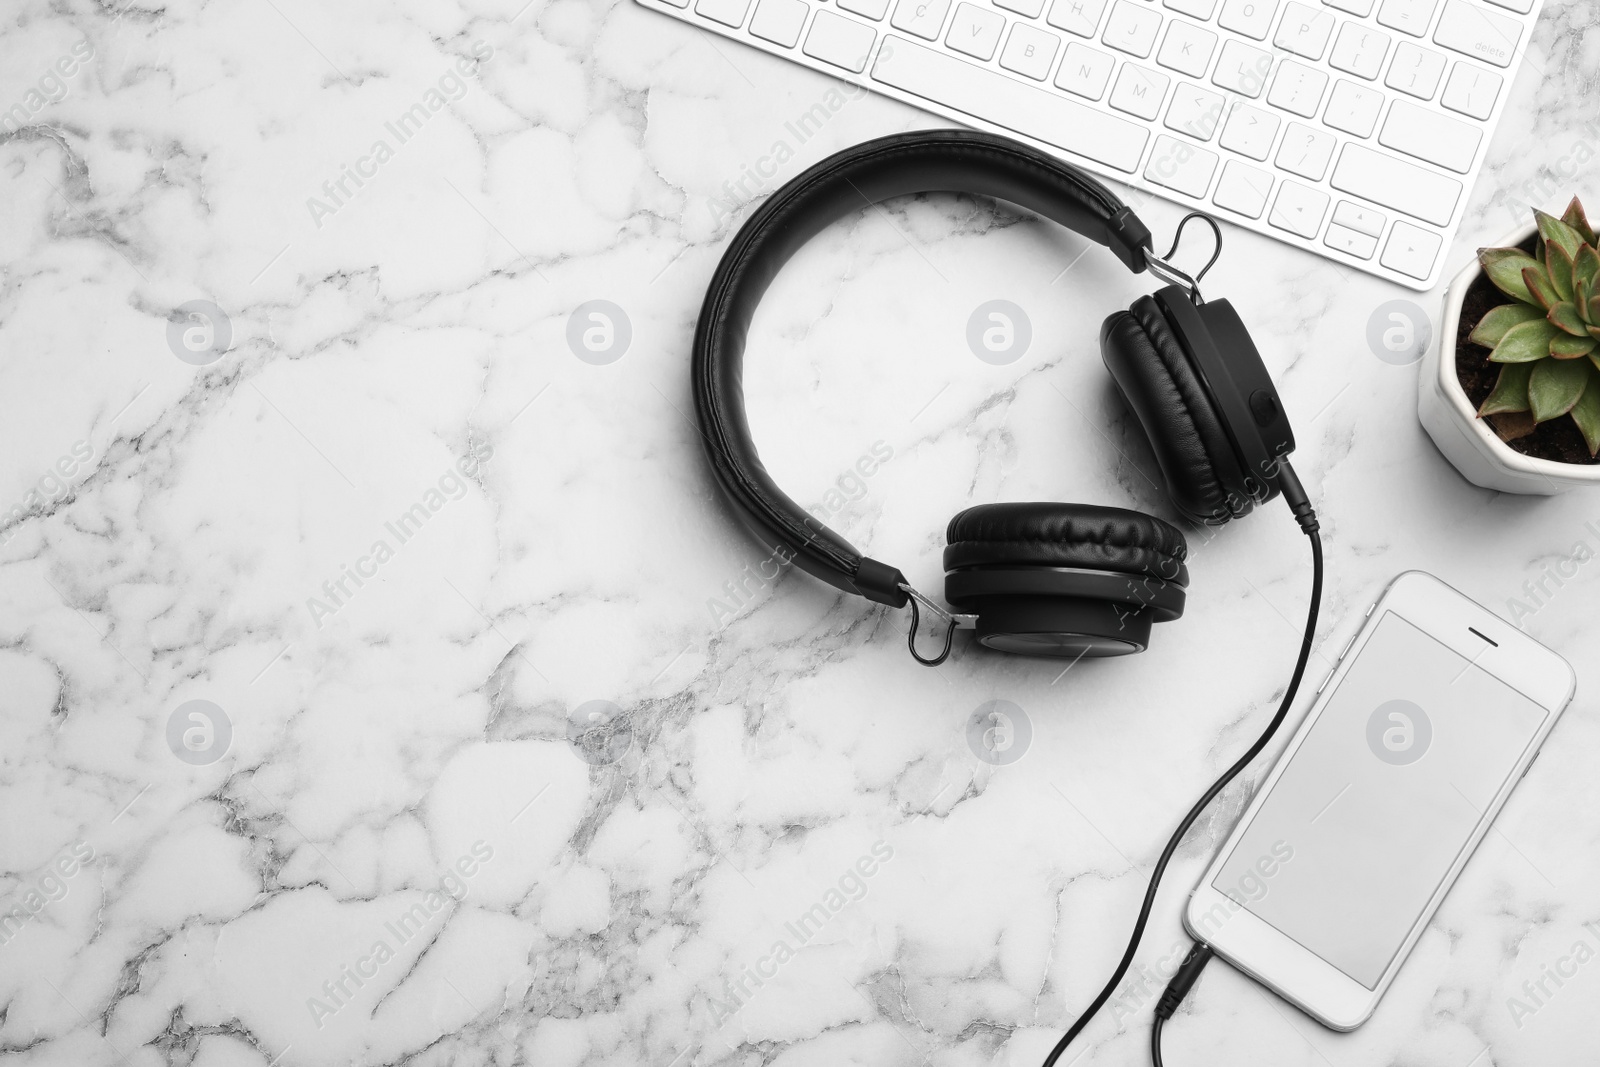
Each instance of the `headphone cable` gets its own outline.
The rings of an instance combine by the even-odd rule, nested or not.
[[[1286,461],[1281,461],[1278,472],[1280,489],[1311,545],[1313,570],[1311,596],[1303,637],[1293,674],[1274,716],[1256,742],[1210,786],[1179,823],[1155,865],[1127,947],[1110,980],[1049,1053],[1042,1067],[1053,1067],[1076,1036],[1082,1032],[1112,996],[1132,964],[1167,867],[1185,835],[1216,796],[1264,750],[1283,723],[1299,689],[1312,648],[1320,606],[1324,575],[1323,552],[1316,515],[1295,473]],[[1212,954],[1210,947],[1198,943],[1180,968],[1179,975],[1193,971],[1171,1006],[1173,1011]],[[1158,1014],[1151,1045],[1155,1064],[1160,1067],[1159,1036],[1165,1020]],[[1179,978],[1175,976],[1166,996],[1172,995]]]
[[[1170,1019],[1199,977],[1201,972],[1215,954],[1212,948],[1202,942],[1196,942],[1192,947],[1160,998],[1157,1005],[1151,1033],[1151,1058],[1153,1067],[1164,1067],[1161,1049],[1161,1038],[1165,1023]]]

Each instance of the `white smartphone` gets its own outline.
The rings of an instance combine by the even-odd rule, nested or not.
[[[1348,1032],[1368,1018],[1573,694],[1576,674],[1563,658],[1431,575],[1412,571],[1398,576],[1375,605],[1318,690],[1318,699],[1190,898],[1184,917],[1190,935],[1328,1027]]]

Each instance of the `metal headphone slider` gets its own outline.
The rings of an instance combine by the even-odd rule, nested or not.
[[[1197,305],[1204,304],[1204,299],[1199,289],[1197,280],[1178,269],[1165,259],[1146,252],[1146,266],[1150,273],[1166,283],[1176,285],[1186,290],[1191,301]]]
[[[926,609],[952,625],[956,629],[975,629],[979,616],[975,614],[952,613],[908,584],[902,582],[899,587]]]
[[[1165,256],[1156,256],[1147,249],[1145,253],[1145,266],[1152,274],[1169,284],[1177,285],[1185,289],[1194,304],[1200,305],[1205,302],[1198,284],[1217,261],[1222,251],[1222,233],[1215,219],[1201,212],[1191,212],[1182,219],[1176,229],[1172,246]],[[1211,228],[1215,237],[1215,246],[1212,256],[1198,274],[1192,277],[1177,268],[1171,261],[1178,251],[1186,225],[1192,220],[1197,218],[1206,222]]]

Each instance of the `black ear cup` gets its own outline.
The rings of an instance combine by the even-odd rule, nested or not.
[[[1249,513],[1254,503],[1239,456],[1213,403],[1164,313],[1152,297],[1146,296],[1136,301],[1128,312],[1117,312],[1107,319],[1101,331],[1102,358],[1125,399],[1145,431],[1176,507],[1191,521],[1216,526]]]
[[[1188,580],[1185,537],[1175,527],[1154,517],[1123,509],[1068,503],[1008,503],[977,506],[957,514],[947,528],[945,599],[959,612],[978,614],[977,639],[996,650],[1035,655],[1072,657],[1118,655],[1142,651],[1148,644],[1152,624],[1181,616]]]

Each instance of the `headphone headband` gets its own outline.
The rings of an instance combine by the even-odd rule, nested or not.
[[[869,558],[787,496],[769,476],[751,438],[743,397],[742,364],[748,330],[760,299],[780,269],[799,248],[828,225],[852,212],[891,197],[926,192],[957,192],[984,195],[1028,208],[1111,250],[1135,274],[1146,270],[1151,234],[1135,214],[1101,183],[1073,166],[1023,144],[976,131],[936,130],[893,135],[870,141],[819,162],[772,194],[739,230],[713,276],[697,323],[692,364],[694,404],[714,477],[744,524],[770,549],[787,548],[798,567],[842,590],[897,607],[906,604],[905,579],[898,569]]]

